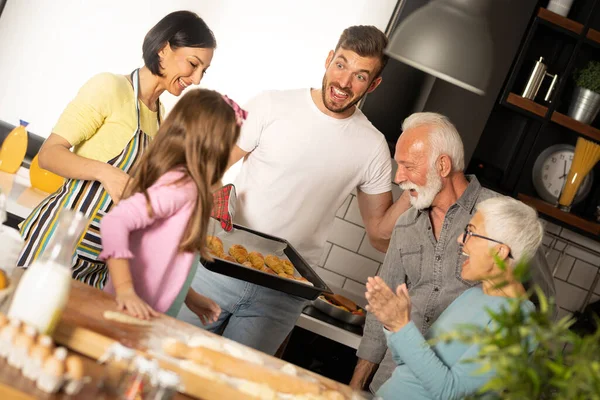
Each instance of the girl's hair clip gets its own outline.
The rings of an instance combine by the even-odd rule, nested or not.
[[[236,121],[237,125],[241,127],[244,121],[247,118],[248,112],[244,110],[234,101],[225,95],[222,96],[226,103],[234,110],[236,118]]]

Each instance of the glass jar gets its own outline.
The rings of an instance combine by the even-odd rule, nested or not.
[[[124,400],[132,400],[147,399],[154,390],[154,384],[155,376],[158,370],[158,366],[156,360],[149,360],[143,357],[139,356],[134,358],[132,369],[125,374],[124,378],[119,386],[118,394],[118,398]]]
[[[180,377],[175,372],[162,369],[158,371],[157,376],[156,382],[157,382],[155,389],[148,398],[151,400],[168,400],[172,399],[177,392],[180,384]]]
[[[135,350],[124,346],[118,343],[113,343],[98,360],[98,364],[104,364],[105,366],[103,373],[97,384],[100,391],[113,396],[117,393],[120,385],[125,375],[132,367],[133,360],[136,354]],[[118,378],[111,377],[111,371],[118,371],[125,368],[125,372],[118,374]]]

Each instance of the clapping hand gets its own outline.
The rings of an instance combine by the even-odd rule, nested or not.
[[[369,277],[366,286],[367,290],[366,297],[369,303],[366,307],[367,311],[373,313],[377,318],[389,331],[396,332],[406,325],[410,321],[411,303],[406,284],[399,285],[394,293],[380,277]]]

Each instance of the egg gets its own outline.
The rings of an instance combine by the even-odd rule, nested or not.
[[[47,335],[43,335],[38,337],[37,343],[32,346],[29,353],[30,357],[38,360],[43,361],[51,354],[54,346],[51,338]]]
[[[81,380],[84,375],[84,371],[83,362],[81,358],[75,355],[67,356],[66,363],[66,370],[68,375],[70,379],[77,380]]]
[[[32,326],[27,326],[23,333],[18,333],[15,338],[15,347],[20,347],[29,350],[31,346],[35,343],[35,337],[36,333],[35,328],[31,327]]]
[[[43,365],[43,369],[44,373],[56,377],[62,377],[65,371],[65,361],[67,353],[65,348],[60,347],[55,350],[53,355],[51,357],[47,358]]]

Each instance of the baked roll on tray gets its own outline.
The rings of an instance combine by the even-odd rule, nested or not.
[[[255,251],[248,252],[246,248],[239,244],[235,244],[230,247],[227,254],[224,252],[223,243],[218,237],[212,236],[207,236],[207,245],[210,254],[216,257],[270,274],[279,276],[286,279],[295,280],[311,286],[314,285],[302,276],[294,277],[294,266],[289,260],[281,259],[275,255],[271,254],[264,256],[259,252]]]

